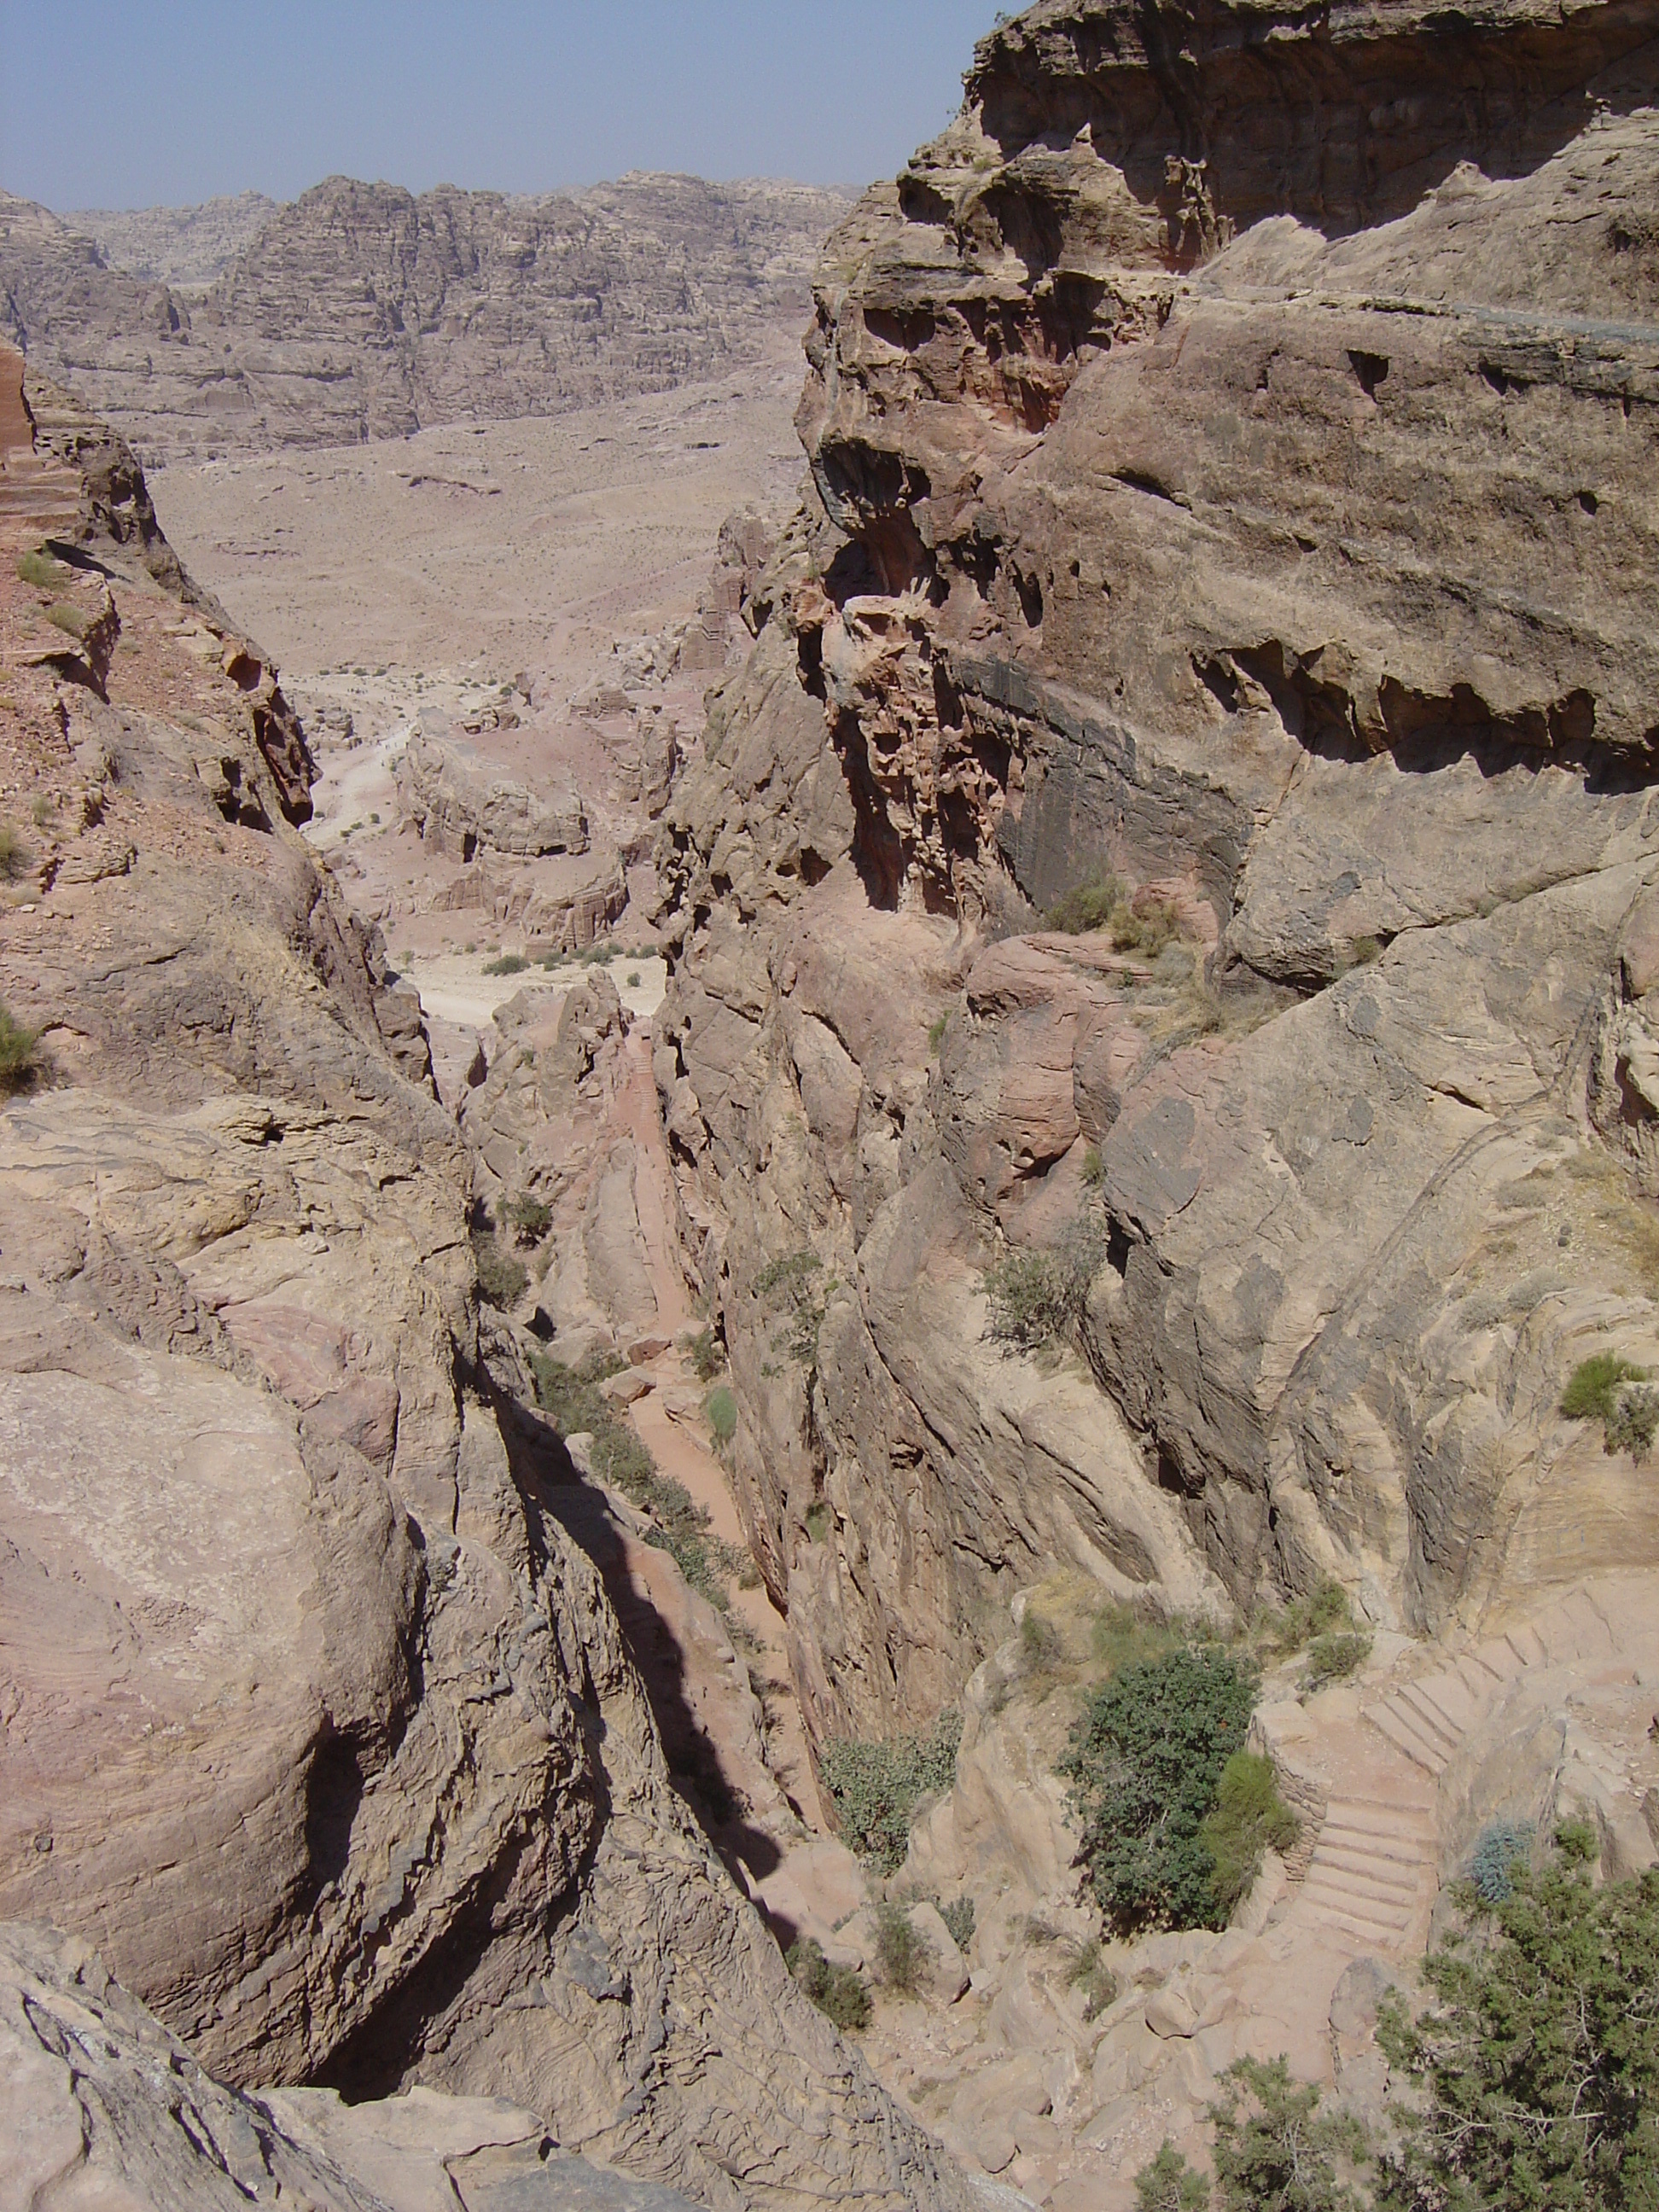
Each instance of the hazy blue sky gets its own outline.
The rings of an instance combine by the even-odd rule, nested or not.
[[[82,0],[62,21],[43,0],[0,0],[0,185],[58,209],[180,204],[252,187],[285,199],[334,171],[424,188],[440,181],[523,191],[598,180],[635,167],[687,170],[718,179],[758,173],[858,184],[895,171],[954,112],[975,39],[992,26],[997,0]]]

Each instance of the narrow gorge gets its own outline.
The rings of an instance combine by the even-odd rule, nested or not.
[[[1209,2173],[1232,2068],[1280,2057],[1380,2142],[1414,2109],[1389,2006],[1425,1978],[1486,1864],[1545,1867],[1558,1827],[1609,1897],[1659,1865],[1659,27],[1646,0],[1042,0],[975,52],[959,114],[894,180],[845,200],[793,188],[629,178],[576,200],[398,193],[337,180],[273,210],[254,197],[92,242],[27,203],[0,203],[0,2197],[81,2203],[1127,2211],[1159,2150]],[[1089,1806],[1089,1717],[1158,1663],[1235,1670],[1271,1819],[1219,1910],[1113,1916]],[[303,572],[298,534],[399,539],[362,605]],[[798,448],[787,460],[774,340],[807,242]]]

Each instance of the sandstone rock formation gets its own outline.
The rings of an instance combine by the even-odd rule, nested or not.
[[[0,1916],[51,1920],[88,1941],[198,2057],[234,2086],[312,2083],[380,2095],[414,2083],[513,2099],[556,2142],[732,2207],[818,2197],[889,2205],[957,2202],[955,2177],[791,1984],[774,1944],[671,1786],[657,1728],[596,1570],[549,1507],[570,1462],[536,1416],[520,1339],[477,1300],[465,1151],[432,1092],[417,1006],[390,987],[382,951],[289,825],[307,782],[303,732],[277,714],[273,672],[180,582],[129,452],[32,382],[34,410],[64,456],[89,456],[75,524],[42,550],[35,512],[0,507],[0,817],[7,827],[0,1000],[34,1055],[9,1065],[0,1140]],[[90,610],[108,594],[121,621],[104,696],[27,653],[52,607]],[[34,1952],[20,1969],[58,1989],[79,1970]],[[264,2153],[229,2120],[228,2154],[256,2175]],[[56,2075],[51,2143],[78,2124]]]
[[[399,800],[427,842],[449,858],[470,862],[481,851],[531,859],[555,852],[579,854],[588,849],[588,826],[580,796],[574,792],[534,793],[521,784],[491,775],[461,746],[417,727],[411,734],[397,768]]]
[[[787,184],[708,185],[692,178],[634,174],[577,195],[521,199],[441,188],[417,198],[394,187],[333,177],[272,214],[200,298],[186,302],[164,273],[169,261],[110,237],[106,251],[36,204],[0,194],[0,333],[22,346],[36,368],[75,390],[149,459],[282,447],[351,443],[457,420],[534,415],[672,386],[750,358],[772,329],[799,325],[816,249],[846,204],[832,193]]]
[[[745,604],[754,651],[715,701],[702,763],[679,783],[656,857],[678,960],[655,1043],[691,1255],[720,1310],[744,1411],[734,1457],[757,1555],[789,1618],[801,1688],[821,1729],[883,1733],[952,1695],[1010,1590],[1059,1556],[1118,1592],[1223,1607],[1334,1572],[1375,1623],[1432,1631],[1547,1581],[1656,1556],[1651,1479],[1555,1407],[1588,1352],[1656,1359],[1650,933],[1656,898],[1653,594],[1659,52],[1645,9],[1502,0],[1474,21],[1389,0],[1310,19],[1265,0],[1223,11],[1045,0],[981,44],[959,121],[859,207],[825,250],[799,424],[811,471],[800,513]],[[1000,1253],[1064,1254],[1094,1238],[1099,1259],[1070,1357],[1052,1372],[987,1338],[982,1273]],[[1109,872],[1121,889],[1113,925],[1075,938],[1039,926],[1061,895]]]
[[[345,2107],[332,2093],[300,2091],[249,2096],[215,2081],[159,2021],[117,1984],[86,1944],[45,1928],[0,1923],[0,2051],[3,2051],[3,2177],[9,2197],[45,2211],[86,2203],[163,2205],[185,2212],[270,2200],[304,2203],[321,2212],[425,2212],[432,2204],[459,2205],[471,2212],[580,2207],[589,2212],[689,2212],[689,2200],[674,2192],[553,2151],[540,2119],[500,2100],[458,2099],[421,2090],[390,2102]]]

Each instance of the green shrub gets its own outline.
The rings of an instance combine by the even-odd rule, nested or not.
[[[0,1095],[8,1095],[29,1087],[37,1079],[43,1069],[38,1033],[17,1023],[8,1009],[0,1005]]]
[[[1050,1249],[1023,1249],[1006,1253],[987,1269],[981,1279],[989,1306],[988,1333],[994,1340],[1033,1351],[1070,1332],[1085,1310],[1089,1289],[1104,1259],[1105,1244],[1101,1225],[1093,1214],[1085,1214],[1074,1223],[1059,1246]]]
[[[79,643],[82,641],[92,625],[92,617],[70,602],[58,602],[46,610],[46,621]]]
[[[1243,1746],[1257,1685],[1254,1671],[1218,1648],[1182,1644],[1157,1658],[1125,1667],[1091,1698],[1076,1723],[1060,1771],[1071,1779],[1094,1893],[1110,1924],[1125,1932],[1151,1927],[1217,1927],[1225,1924],[1213,1887],[1217,1865],[1203,1832],[1228,1761]]]
[[[640,972],[635,969],[628,974],[626,979],[627,988],[637,989],[641,987],[642,979]]]
[[[939,1015],[930,1026],[928,1031],[928,1042],[931,1053],[937,1054],[942,1044],[949,1026],[950,1016],[947,1012]]]
[[[56,811],[53,802],[46,794],[38,794],[32,802],[31,817],[36,827],[45,829],[53,819]]]
[[[889,1988],[903,1995],[914,1995],[918,1990],[929,1959],[929,1947],[902,1907],[891,1900],[883,1900],[877,1905],[877,1957],[882,1982]]]
[[[507,953],[485,963],[482,971],[483,975],[494,976],[512,976],[525,971],[531,963],[525,956],[516,953]]]
[[[1356,1632],[1317,1635],[1310,1644],[1305,1683],[1308,1689],[1314,1692],[1332,1681],[1349,1678],[1364,1664],[1373,1648],[1370,1636]]]
[[[839,1832],[849,1847],[887,1873],[896,1870],[906,1856],[911,1820],[925,1799],[945,1793],[952,1784],[962,1729],[959,1713],[942,1711],[932,1734],[925,1739],[907,1735],[887,1742],[830,1741],[823,1747],[819,1776],[833,1802]]]
[[[1294,1845],[1300,1830],[1298,1820],[1279,1797],[1272,1759],[1240,1750],[1229,1759],[1220,1775],[1214,1810],[1204,1820],[1201,1834],[1215,1865],[1211,1884],[1218,1913],[1227,1919],[1252,1886],[1268,1847],[1284,1854]]]
[[[785,1955],[787,1968],[810,2001],[842,2032],[858,2032],[868,2026],[872,2011],[872,1999],[863,1979],[854,1968],[830,1964],[815,1939],[799,1939]]]
[[[1224,2094],[1208,2112],[1215,2131],[1214,2162],[1217,2189],[1224,2212],[1358,2212],[1362,2201],[1353,2185],[1354,2174],[1370,2162],[1367,2135],[1362,2124],[1349,2113],[1322,2114],[1322,2092],[1317,2086],[1294,2082],[1282,2056],[1270,2062],[1240,2058],[1220,2076]]]
[[[1166,2139],[1156,2158],[1134,2176],[1138,2212],[1207,2212],[1212,2196],[1207,2181]]]
[[[1659,1390],[1641,1387],[1627,1389],[1621,1396],[1615,1414],[1604,1428],[1604,1450],[1610,1455],[1625,1449],[1638,1464],[1646,1460],[1659,1431]]]
[[[1091,2022],[1109,2008],[1118,1996],[1118,1980],[1103,1959],[1099,1940],[1091,1939],[1079,1948],[1066,1976],[1068,1985],[1080,1990],[1085,1998],[1085,2021]]]
[[[15,565],[15,572],[20,580],[36,588],[52,588],[61,585],[70,575],[69,568],[42,549],[26,551],[18,556]]]
[[[1097,1146],[1091,1144],[1085,1147],[1082,1163],[1082,1176],[1085,1186],[1091,1189],[1098,1189],[1104,1182],[1105,1172],[1103,1158]]]
[[[1179,913],[1172,902],[1163,899],[1146,900],[1139,909],[1121,905],[1111,919],[1111,941],[1115,951],[1135,951],[1153,958],[1180,934]]]
[[[1559,1412],[1568,1419],[1599,1419],[1603,1424],[1604,1449],[1609,1454],[1626,1449],[1638,1463],[1646,1458],[1659,1429],[1659,1391],[1633,1387],[1648,1382],[1648,1370],[1610,1352],[1594,1354],[1577,1367],[1559,1401]]]
[[[712,1381],[724,1364],[722,1352],[713,1327],[706,1328],[683,1339],[682,1347],[698,1379],[705,1382]]]
[[[551,1229],[553,1218],[550,1206],[529,1193],[520,1193],[507,1201],[502,1209],[504,1217],[523,1241],[534,1243],[545,1237]]]
[[[0,879],[15,881],[27,873],[30,858],[28,848],[15,827],[9,823],[0,823]]]
[[[1065,1643],[1057,1629],[1028,1602],[1021,1619],[1019,1638],[1022,1663],[1029,1672],[1037,1673],[1051,1668],[1063,1654]]]
[[[721,1384],[710,1392],[706,1401],[705,1408],[711,1431],[718,1443],[724,1445],[732,1442],[738,1425],[738,1406],[734,1395],[729,1388]]]
[[[1477,1840],[1463,1876],[1486,1906],[1497,1906],[1511,1896],[1517,1871],[1528,1863],[1534,1834],[1532,1825],[1500,1821],[1490,1824]]]
[[[621,1358],[593,1356],[574,1369],[544,1352],[531,1356],[538,1401],[561,1437],[586,1433],[592,1437],[591,1460],[596,1474],[653,1516],[658,1524],[646,1540],[673,1557],[690,1586],[724,1613],[730,1607],[729,1579],[749,1568],[748,1554],[714,1536],[709,1515],[677,1480],[661,1475],[639,1434],[601,1390],[600,1384],[627,1364]]]
[[[1377,2035],[1390,2064],[1414,2085],[1419,2114],[1404,2116],[1402,2150],[1385,2170],[1381,2203],[1395,2209],[1448,2204],[1460,2212],[1643,2212],[1659,2202],[1659,1870],[1595,1887],[1596,1833],[1585,1825],[1559,1828],[1549,1863],[1540,1869],[1511,1863],[1511,1893],[1488,1911],[1473,1887],[1460,1891],[1472,1923],[1428,1956],[1422,1971],[1434,1999],[1414,2021],[1398,1998],[1384,2003]]]
[[[1257,1632],[1260,1641],[1270,1650],[1285,1655],[1300,1650],[1314,1639],[1353,1629],[1352,1614],[1346,1590],[1334,1578],[1326,1577],[1309,1594],[1291,1600],[1277,1615],[1268,1615],[1258,1621]]]
[[[827,1541],[833,1528],[833,1516],[828,1503],[820,1499],[808,1506],[805,1517],[805,1525],[810,1540],[815,1545],[820,1545]]]
[[[823,1264],[813,1251],[805,1248],[770,1262],[756,1280],[755,1297],[777,1314],[783,1333],[781,1350],[805,1370],[807,1387],[810,1391],[817,1372],[818,1339],[833,1279],[823,1283]]]
[[[958,1950],[966,1953],[974,1936],[976,1921],[976,1910],[974,1898],[964,1893],[939,1906],[940,1917]]]
[[[1129,1605],[1108,1603],[1096,1614],[1091,1630],[1095,1656],[1107,1676],[1114,1675],[1126,1667],[1160,1657],[1185,1640],[1180,1629],[1160,1620],[1145,1619]]]
[[[1064,895],[1047,913],[1047,926],[1054,931],[1073,935],[1087,933],[1100,929],[1110,921],[1122,900],[1122,887],[1115,876],[1098,872]]]
[[[1577,1365],[1559,1401],[1560,1413],[1568,1419],[1599,1419],[1606,1422],[1615,1418],[1619,1392],[1626,1382],[1645,1381],[1649,1371],[1613,1353],[1606,1352],[1593,1355]]]
[[[507,1311],[523,1297],[529,1282],[528,1272],[521,1261],[510,1251],[504,1251],[493,1233],[482,1230],[473,1232],[472,1243],[481,1292],[489,1304]]]

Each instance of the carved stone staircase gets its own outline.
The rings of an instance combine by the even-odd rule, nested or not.
[[[1357,1735],[1370,1742],[1369,1752],[1351,1744],[1341,1781],[1334,1780],[1290,1917],[1344,1948],[1401,1954],[1423,1944],[1437,1890],[1440,1849],[1437,1814],[1437,1784],[1469,1734],[1485,1720],[1505,1687],[1528,1668],[1605,1661],[1619,1645],[1615,1632],[1587,1591],[1576,1590],[1524,1626],[1447,1656],[1363,1704]]]

